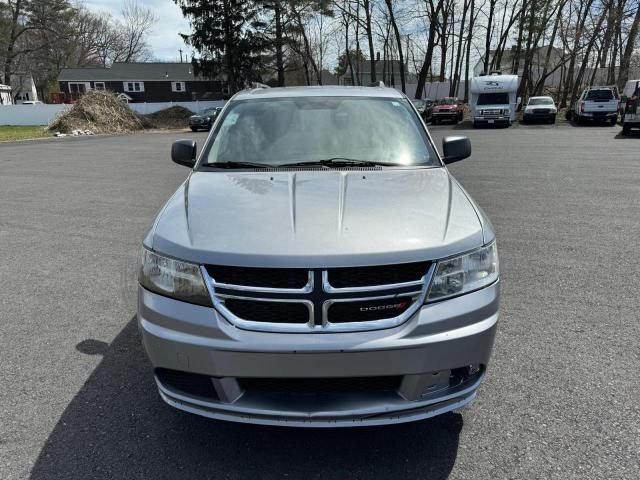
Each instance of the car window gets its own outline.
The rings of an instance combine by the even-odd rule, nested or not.
[[[494,104],[499,105],[509,104],[509,98],[508,93],[482,93],[478,95],[477,105],[490,105]]]
[[[409,165],[441,166],[432,148],[419,118],[406,99],[393,98],[343,97],[294,97],[235,101],[229,105],[205,149],[203,164],[221,162],[253,162],[273,166],[296,162],[315,162],[328,159],[341,158]]]
[[[553,99],[549,98],[533,98],[529,100],[529,105],[554,105]]]
[[[609,89],[600,89],[596,90],[589,90],[586,96],[586,100],[596,100],[605,101],[614,99],[613,91]]]

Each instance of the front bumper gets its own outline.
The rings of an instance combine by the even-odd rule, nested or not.
[[[459,116],[459,112],[454,110],[450,111],[435,111],[431,114],[435,117],[439,119],[454,119],[458,117]]]
[[[391,329],[348,333],[271,333],[242,330],[230,324],[213,309],[189,304],[164,297],[139,288],[138,322],[146,352],[155,368],[208,376],[215,388],[215,398],[194,395],[164,383],[158,375],[156,379],[161,397],[169,404],[180,409],[212,418],[259,424],[326,427],[371,425],[405,422],[427,418],[461,407],[474,399],[490,357],[498,320],[499,286],[497,282],[487,288],[456,298],[425,306],[404,324]],[[243,390],[243,379],[321,379],[398,376],[402,379],[395,391],[319,392],[315,395]],[[454,383],[447,379],[468,366],[475,366],[467,376]]]
[[[494,125],[492,124],[501,125],[507,125],[511,123],[511,120],[509,116],[498,116],[489,118],[479,117],[473,117],[473,123],[477,125],[479,124],[484,125]]]
[[[528,120],[534,121],[537,120],[547,120],[555,118],[557,114],[556,112],[541,113],[525,112],[523,114],[523,118],[525,121]]]

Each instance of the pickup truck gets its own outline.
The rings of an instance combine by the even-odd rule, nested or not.
[[[618,106],[619,99],[616,87],[588,87],[582,93],[575,102],[572,109],[568,113],[568,119],[572,120],[579,124],[582,124],[588,121],[610,122],[614,126],[617,122],[619,104]]]
[[[629,134],[632,128],[636,128],[640,129],[640,113],[639,109],[640,97],[640,80],[629,80],[626,84],[623,93],[621,108],[621,112],[622,134],[625,135]]]

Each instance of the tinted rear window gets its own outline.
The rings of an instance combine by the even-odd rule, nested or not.
[[[605,101],[612,100],[614,99],[613,90],[604,89],[602,90],[591,90],[587,93],[586,100]]]

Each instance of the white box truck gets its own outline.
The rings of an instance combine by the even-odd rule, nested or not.
[[[621,134],[626,135],[630,132],[632,128],[636,128],[640,129],[640,109],[638,104],[640,103],[640,79],[638,80],[630,80],[626,82],[623,92],[621,102],[621,121],[623,129]]]
[[[474,127],[485,124],[498,124],[510,126],[516,119],[517,108],[522,101],[517,95],[519,80],[518,75],[503,75],[498,71],[472,78],[470,93],[470,105],[471,117]]]

